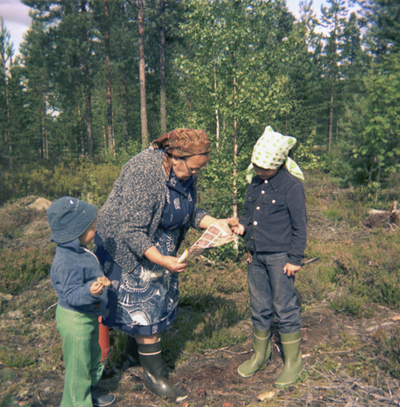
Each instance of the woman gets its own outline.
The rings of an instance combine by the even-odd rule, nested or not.
[[[305,193],[302,182],[304,178],[300,168],[288,156],[290,150],[296,143],[297,139],[274,132],[269,125],[254,147],[248,172],[248,179],[250,183],[245,200],[243,213],[238,224],[231,229],[241,235],[246,234],[246,245],[249,252],[248,261],[248,282],[250,298],[250,308],[254,334],[253,348],[255,352],[250,359],[239,366],[238,372],[241,377],[247,378],[255,374],[261,367],[269,362],[271,353],[271,324],[273,319],[278,326],[285,361],[283,370],[273,384],[277,387],[285,387],[295,382],[302,370],[302,359],[300,347],[300,330],[301,326],[300,309],[296,303],[297,298],[294,285],[295,273],[300,270],[306,244],[306,231],[307,223]]]
[[[210,158],[210,140],[203,130],[176,129],[153,141],[150,147],[133,157],[124,167],[99,215],[97,224],[96,251],[105,273],[112,283],[109,293],[108,315],[103,320],[104,325],[127,332],[127,356],[132,365],[140,363],[144,372],[144,381],[147,388],[159,397],[168,397],[180,402],[188,395],[170,383],[165,376],[164,364],[161,353],[160,332],[176,318],[178,305],[178,274],[185,270],[187,263],[179,264],[176,253],[189,228],[204,229],[214,223],[230,234],[229,219],[217,220],[196,206],[197,192],[196,186],[198,173],[205,168]]]

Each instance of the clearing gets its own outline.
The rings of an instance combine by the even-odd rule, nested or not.
[[[273,389],[272,383],[282,368],[277,338],[273,336],[273,350],[271,364],[248,379],[240,378],[236,372],[238,365],[250,356],[252,343],[250,318],[241,320],[234,329],[250,334],[247,341],[196,354],[182,352],[170,377],[172,382],[186,389],[190,397],[181,406],[214,406],[233,407],[258,405],[266,406],[400,406],[400,383],[386,372],[380,370],[375,362],[376,357],[374,336],[399,324],[399,312],[372,303],[373,315],[369,318],[355,318],[342,313],[336,313],[329,308],[329,300],[324,299],[314,304],[302,307],[302,346],[304,370],[298,383],[284,390]],[[54,314],[56,297],[47,276],[15,296],[0,294],[0,324],[1,328],[0,367],[0,406],[60,406],[64,371],[62,360],[61,342],[55,324]],[[168,406],[168,402],[158,399],[144,388],[140,374],[140,368],[120,369],[121,363],[111,363],[106,371],[107,375],[100,383],[102,388],[111,390],[117,397],[116,406]],[[15,228],[19,228],[20,232],[11,238],[3,237],[0,243],[3,250],[12,251],[33,248],[44,250],[49,244],[47,222],[44,210],[24,209]],[[37,197],[28,197],[11,204],[7,204],[0,208],[0,217],[4,223],[11,222],[15,213],[35,201]],[[337,228],[328,233],[316,223],[317,216],[311,217],[309,235],[324,240],[340,238],[347,232]],[[238,303],[247,303],[248,292],[244,291],[226,295],[226,299]],[[242,268],[229,272],[245,282],[246,276]],[[183,305],[180,314],[184,316],[195,311]],[[203,270],[210,266],[200,258],[197,268]],[[318,262],[307,266],[311,269],[318,270]],[[260,402],[260,395],[266,398]],[[171,330],[177,329],[172,325]]]

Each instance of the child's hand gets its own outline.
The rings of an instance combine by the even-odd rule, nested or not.
[[[238,223],[237,225],[231,227],[232,232],[236,234],[243,235],[245,230],[244,226],[242,224]]]
[[[98,295],[102,294],[104,287],[105,286],[101,283],[97,281],[95,281],[91,284],[90,288],[90,292],[94,295]]]
[[[217,219],[215,223],[216,227],[217,226],[224,231],[228,235],[232,235],[231,228],[230,230],[229,224],[236,218],[232,217],[231,218],[221,219]]]
[[[290,276],[294,276],[297,271],[300,270],[301,266],[293,265],[287,262],[283,269],[284,274],[285,274],[290,277]]]

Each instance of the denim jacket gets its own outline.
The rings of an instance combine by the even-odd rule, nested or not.
[[[244,211],[239,221],[245,228],[247,249],[252,252],[274,253],[279,252],[287,252],[291,264],[300,265],[304,255],[307,237],[307,226],[306,203],[304,188],[302,182],[285,170],[281,170],[270,179],[263,181],[258,175],[253,178],[248,189],[244,205]]]
[[[90,291],[90,286],[99,277],[104,275],[97,258],[93,253],[84,246],[81,246],[78,239],[72,241],[64,244],[58,244],[56,248],[56,253],[51,268],[51,282],[58,296],[58,303],[61,307],[86,314],[95,315],[103,315],[107,301],[107,287],[105,287],[101,295],[93,295]]]

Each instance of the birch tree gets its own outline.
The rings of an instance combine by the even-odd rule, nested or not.
[[[251,0],[226,2],[222,1],[209,2],[200,0],[193,0],[188,2],[187,24],[182,24],[181,29],[190,40],[192,46],[187,56],[178,60],[180,71],[186,82],[185,92],[193,103],[188,105],[189,122],[193,122],[211,133],[214,139],[219,121],[221,121],[220,146],[217,165],[211,164],[207,175],[209,181],[219,185],[219,179],[224,179],[225,184],[218,188],[218,206],[226,213],[237,213],[237,190],[245,188],[243,169],[247,167],[252,146],[267,124],[272,124],[276,117],[290,107],[284,96],[285,85],[287,81],[286,75],[278,69],[280,63],[289,61],[290,57],[285,52],[285,42],[292,27],[293,17],[287,12],[284,2],[269,3]],[[221,201],[221,191],[230,190],[230,199]]]
[[[144,0],[138,0],[138,18],[139,46],[139,69],[140,91],[140,112],[141,126],[142,148],[147,148],[149,144],[148,126],[147,119],[147,112],[146,89],[146,84],[145,61],[145,51],[144,47],[145,41],[144,34],[145,36],[144,27]]]

